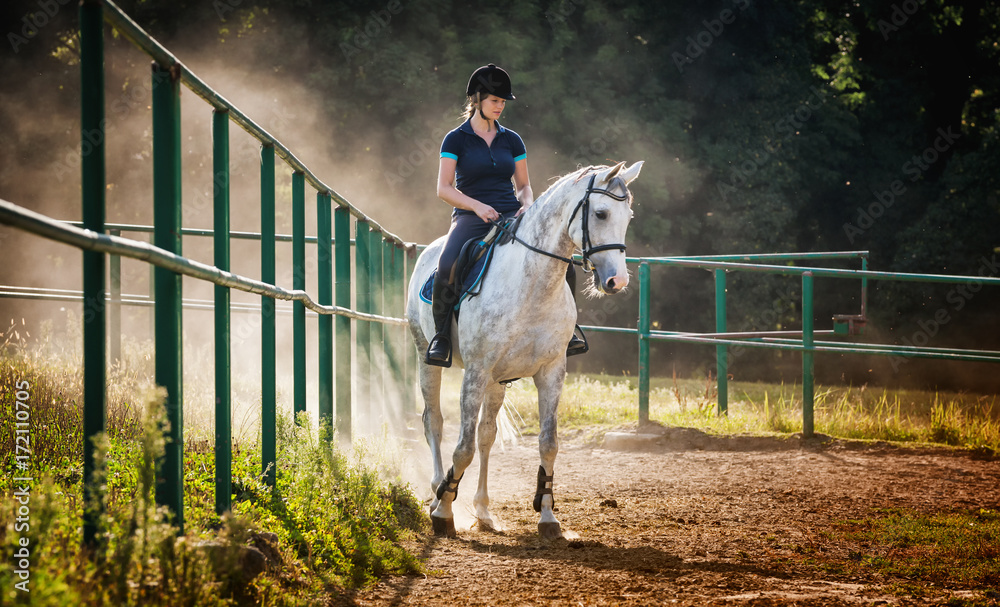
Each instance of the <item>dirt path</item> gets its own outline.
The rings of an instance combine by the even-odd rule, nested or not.
[[[527,437],[517,446],[494,450],[491,460],[491,494],[495,514],[507,527],[502,533],[468,529],[478,460],[463,480],[457,510],[468,513],[456,539],[424,537],[410,547],[426,559],[427,575],[391,577],[345,600],[345,604],[365,606],[412,605],[472,606],[609,605],[889,605],[942,604],[951,596],[982,597],[981,593],[962,593],[930,588],[922,598],[893,596],[881,580],[836,576],[816,566],[809,554],[841,550],[824,535],[835,522],[868,516],[873,509],[902,507],[936,511],[954,508],[1000,508],[1000,462],[942,450],[911,450],[834,442],[701,440],[701,449],[690,448],[690,441],[672,441],[634,453],[583,446],[564,440],[557,463],[555,491],[559,516],[568,539],[542,541],[536,534],[537,515],[530,509],[538,463],[536,445]]]

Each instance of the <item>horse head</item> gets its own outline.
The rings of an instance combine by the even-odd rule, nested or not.
[[[632,195],[627,186],[639,175],[643,162],[639,161],[626,169],[624,161],[612,167],[591,167],[582,171],[576,181],[577,187],[585,186],[585,190],[581,189],[579,202],[571,217],[568,229],[569,235],[575,246],[583,252],[584,269],[594,273],[594,287],[599,294],[612,294],[622,291],[629,283],[624,242],[627,228],[632,216]]]

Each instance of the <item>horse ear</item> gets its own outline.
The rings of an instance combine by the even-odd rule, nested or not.
[[[624,167],[625,163],[624,161],[619,163],[610,169],[609,169],[607,173],[601,175],[600,182],[605,183],[609,182],[615,177],[616,177],[623,167]]]
[[[620,177],[628,184],[638,177],[639,174],[644,161],[638,161],[620,174]]]

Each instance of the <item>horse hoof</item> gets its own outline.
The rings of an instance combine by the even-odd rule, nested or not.
[[[493,519],[488,517],[482,518],[477,517],[476,521],[476,525],[479,530],[489,532],[496,532],[500,530],[493,520]]]
[[[453,518],[448,519],[432,516],[431,516],[433,531],[435,536],[440,536],[452,538],[456,536],[456,531]]]
[[[538,530],[541,537],[547,539],[557,539],[563,537],[560,525],[558,522],[540,522],[538,525]]]

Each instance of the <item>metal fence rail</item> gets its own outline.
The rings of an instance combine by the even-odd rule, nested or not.
[[[864,318],[867,306],[867,287],[870,280],[952,284],[981,286],[1000,286],[1000,278],[993,277],[868,271],[866,251],[644,258],[628,258],[629,263],[639,263],[639,316],[636,328],[584,326],[587,331],[638,335],[639,342],[638,369],[639,374],[638,407],[640,424],[648,423],[650,386],[649,350],[651,341],[658,340],[714,345],[716,349],[718,412],[724,415],[728,407],[728,346],[734,346],[802,351],[803,436],[810,437],[814,435],[814,355],[818,352],[846,354],[892,356],[973,362],[1000,363],[1000,351],[887,344],[875,344],[852,341],[817,341],[816,336],[834,336],[835,330],[819,330],[815,328],[813,288],[815,278],[853,279],[861,282],[860,317]],[[800,278],[802,286],[802,329],[798,331],[767,331],[727,332],[726,274],[735,271],[775,274]],[[653,265],[693,268],[713,271],[715,284],[716,332],[708,333],[651,330],[651,269]],[[835,259],[859,259],[863,269],[857,270],[804,266],[772,265],[779,262],[824,261]]]
[[[153,268],[155,382],[166,389],[167,434],[165,456],[158,464],[157,503],[168,506],[181,533],[184,527],[183,498],[182,275],[214,283],[215,328],[216,510],[221,513],[230,508],[231,471],[230,313],[249,310],[248,306],[230,303],[231,288],[261,295],[262,403],[262,471],[269,482],[274,482],[276,393],[276,328],[277,300],[291,301],[293,324],[294,412],[305,411],[306,359],[306,310],[319,314],[319,423],[336,427],[339,438],[349,440],[351,432],[352,373],[364,378],[386,368],[386,381],[372,381],[360,394],[397,392],[403,407],[415,408],[415,391],[403,388],[402,380],[411,378],[415,354],[400,346],[406,322],[403,310],[407,252],[411,258],[416,248],[391,234],[323,182],[283,144],[200,79],[109,0],[81,0],[80,11],[82,223],[76,227],[0,200],[0,222],[80,248],[83,252],[83,291],[77,292],[6,290],[5,296],[25,295],[36,298],[82,298],[85,312],[83,319],[84,357],[84,504],[102,504],[100,486],[94,482],[94,438],[106,429],[107,306],[150,303],[121,297],[119,257],[129,257],[149,263]],[[105,21],[152,58],[153,227],[105,222],[106,138],[92,136],[105,130],[104,25]],[[213,230],[195,230],[181,226],[181,139],[179,85],[184,84],[212,107],[214,221]],[[260,142],[260,234],[232,232],[229,225],[229,121],[235,122]],[[275,228],[275,158],[292,168],[292,235],[277,235]],[[229,242],[236,237],[260,240],[261,274],[257,279],[229,272]],[[181,237],[191,234],[214,237],[214,265],[182,257]],[[275,242],[291,240],[293,251],[293,284],[291,290],[275,285]],[[317,246],[318,286],[315,298],[305,291],[305,244]],[[316,189],[317,236],[305,236],[305,184]],[[100,511],[84,511],[83,542],[93,547]],[[122,230],[152,231],[149,244],[118,236]],[[112,290],[109,297],[105,282],[108,254],[111,258]],[[352,360],[351,329],[355,329],[359,356]],[[116,317],[112,317],[112,333],[121,331]],[[351,262],[352,243],[356,245],[354,275]],[[332,329],[336,315],[336,340]]]
[[[84,504],[102,504],[99,485],[94,482],[94,438],[106,430],[106,305],[154,304],[155,382],[167,389],[166,411],[170,427],[164,459],[158,464],[157,502],[169,508],[183,533],[183,487],[182,298],[181,275],[214,283],[214,302],[186,302],[215,310],[216,510],[221,513],[230,508],[231,435],[230,316],[233,311],[260,312],[262,328],[262,474],[274,482],[276,393],[276,314],[288,312],[275,301],[290,301],[293,323],[294,412],[306,410],[306,310],[317,313],[318,421],[335,427],[338,436],[349,439],[352,429],[351,402],[382,402],[391,390],[399,392],[403,409],[415,410],[414,351],[406,346],[403,318],[407,261],[418,249],[388,232],[324,183],[276,138],[207,85],[109,0],[80,0],[82,223],[76,227],[0,200],[0,222],[80,248],[83,252],[83,291],[9,289],[0,295],[45,298],[82,298],[85,308],[100,313],[84,314]],[[638,343],[640,424],[649,421],[650,342],[657,339],[716,346],[720,413],[726,412],[728,395],[727,348],[732,345],[802,351],[803,363],[803,433],[813,435],[813,359],[816,352],[911,356],[1000,363],[1000,352],[815,340],[832,332],[814,328],[813,283],[816,278],[847,278],[861,281],[861,317],[865,311],[868,280],[889,280],[1000,286],[999,278],[868,271],[866,251],[653,258],[628,258],[639,265],[639,318],[636,328],[586,326],[587,331],[637,335]],[[103,25],[105,21],[152,58],[153,227],[105,223],[105,138],[91,135],[105,129]],[[213,230],[197,230],[181,226],[181,140],[179,85],[184,84],[212,107],[214,205]],[[797,276],[802,282],[802,331],[731,332],[727,330],[726,274],[739,271]],[[652,265],[698,268],[714,272],[716,294],[716,332],[702,333],[652,330],[650,276]],[[229,123],[233,121],[260,142],[260,233],[230,231]],[[134,258],[154,266],[153,297],[142,301],[121,295],[119,257]],[[292,168],[292,235],[278,235],[275,229],[275,158]],[[261,264],[259,280],[230,272],[230,240],[236,238],[260,240]],[[214,237],[213,265],[182,257],[181,240],[185,234]],[[293,288],[277,287],[275,242],[292,242]],[[317,246],[317,286],[315,298],[305,291],[305,244]],[[775,264],[860,258],[861,271]],[[305,236],[305,185],[316,190],[317,235]],[[87,509],[84,514],[83,543],[93,546],[100,512]],[[259,307],[230,302],[231,288],[262,296]],[[126,230],[152,232],[149,243],[118,236]],[[112,255],[112,291],[106,291],[107,255]]]
[[[217,267],[183,257],[144,242],[121,237],[97,233],[58,221],[7,201],[0,199],[0,222],[84,250],[116,255],[143,261],[176,274],[183,275],[213,283],[217,285],[280,300],[301,302],[310,310],[322,315],[340,315],[356,320],[362,320],[407,327],[409,321],[404,317],[391,317],[355,311],[349,308],[318,303],[304,290],[290,290],[268,283],[221,270]]]

